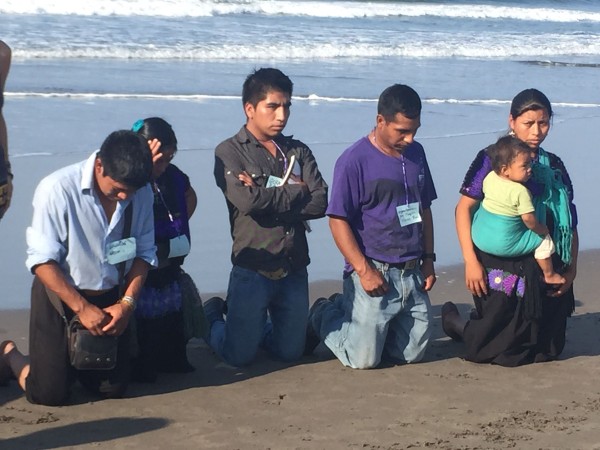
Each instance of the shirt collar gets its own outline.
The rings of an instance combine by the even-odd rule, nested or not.
[[[245,125],[241,127],[241,128],[236,135],[236,138],[240,144],[245,144],[252,143],[258,146],[262,146],[252,133],[248,131]],[[293,135],[286,136],[282,134],[280,134],[273,139],[278,145],[282,146],[284,141],[284,140],[293,138]]]
[[[81,189],[84,193],[87,189],[87,191],[92,192],[94,185],[94,166],[97,155],[99,151],[97,149],[89,156],[87,160],[83,162],[83,165],[81,179]]]

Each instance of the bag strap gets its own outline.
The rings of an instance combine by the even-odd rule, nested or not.
[[[53,306],[58,312],[68,329],[69,323],[66,317],[65,311],[63,306],[62,301],[56,293],[49,289],[44,285],[45,290],[49,300]]]
[[[125,211],[125,220],[122,239],[130,238],[132,221],[133,209],[133,202],[130,202]],[[124,278],[125,274],[126,260],[118,264],[119,284],[119,297],[122,297],[124,293]]]

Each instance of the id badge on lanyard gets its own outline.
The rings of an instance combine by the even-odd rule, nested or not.
[[[278,187],[283,185],[283,180],[282,178],[271,175],[270,175],[267,180],[266,188]]]
[[[414,202],[403,205],[397,206],[396,209],[397,215],[401,226],[407,226],[412,224],[421,222],[422,220],[419,209],[420,205],[419,202]]]
[[[185,234],[170,239],[169,253],[168,258],[172,258],[176,257],[185,256],[189,254],[190,248],[190,242]]]
[[[422,222],[422,219],[420,213],[420,202],[408,202],[408,185],[406,176],[405,163],[403,155],[402,157],[402,166],[404,181],[404,185],[406,198],[406,202],[404,205],[400,205],[396,207],[396,211],[400,224],[402,227]]]
[[[135,237],[131,237],[123,239],[108,244],[106,248],[107,260],[109,264],[115,265],[128,260],[133,259],[136,255],[136,249],[137,249]]]

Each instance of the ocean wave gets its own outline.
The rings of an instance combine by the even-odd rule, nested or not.
[[[56,155],[56,153],[48,152],[26,152],[22,153],[16,153],[11,154],[11,157],[20,158],[33,157],[37,157],[42,156],[47,157]]]
[[[181,101],[196,101],[200,102],[208,100],[231,100],[240,101],[242,97],[234,95],[194,94],[166,94],[144,93],[104,93],[82,92],[13,92],[9,91],[4,93],[6,97],[18,99],[37,98],[62,98],[82,100],[102,99],[107,100],[132,99],[172,100]],[[354,103],[377,102],[378,98],[340,97],[323,96],[314,93],[306,95],[293,95],[293,101],[305,101],[313,105],[321,103]],[[469,99],[447,98],[424,98],[422,103],[431,104],[481,105],[503,105],[510,104],[512,100],[504,99]],[[600,103],[553,102],[553,106],[569,108],[600,108]]]
[[[600,22],[600,13],[591,11],[562,8],[507,6],[480,4],[389,2],[341,1],[237,0],[222,1],[214,0],[89,0],[78,2],[70,0],[56,0],[52,2],[45,0],[3,0],[0,6],[0,14],[38,14],[96,16],[208,17],[222,15],[242,14],[304,16],[326,18],[404,17],[419,17],[428,16],[440,18],[488,19],[495,20],[507,19],[528,21],[573,22]]]
[[[573,62],[569,62],[546,60],[529,60],[525,61],[520,61],[521,63],[531,65],[535,65],[547,67],[565,67],[588,68],[600,68],[600,63],[589,63]]]
[[[116,59],[161,60],[221,61],[234,60],[310,60],[344,58],[390,58],[397,57],[419,59],[446,58],[472,58],[481,59],[565,57],[576,56],[597,56],[600,52],[600,37],[591,35],[587,37],[549,34],[530,36],[526,35],[512,36],[474,36],[438,33],[421,36],[407,36],[396,42],[350,43],[336,40],[332,42],[283,42],[275,46],[268,42],[256,42],[252,45],[244,44],[177,44],[173,46],[142,45],[89,43],[85,46],[64,44],[60,46],[43,47],[35,46],[15,47],[13,53],[14,59]],[[544,42],[544,46],[521,45],[529,39]]]
[[[103,93],[81,92],[10,92],[4,91],[4,97],[23,98],[64,98],[82,100],[105,99],[111,100],[132,99],[140,99],[188,101],[198,101],[200,102],[213,99],[224,100],[240,100],[239,96],[199,94],[165,94],[143,93]]]

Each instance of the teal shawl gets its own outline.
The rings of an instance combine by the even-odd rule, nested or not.
[[[548,210],[553,217],[554,225],[554,229],[552,237],[556,248],[557,253],[563,262],[568,266],[571,262],[571,251],[573,235],[568,193],[567,189],[562,180],[562,175],[560,171],[551,168],[548,154],[541,148],[539,148],[539,157],[538,162],[534,162],[532,166],[532,176],[535,181],[544,187],[543,193],[534,197],[534,205],[536,213],[536,218],[542,223],[546,223],[546,217]]]
[[[542,238],[536,233],[528,229],[520,216],[505,216],[493,213],[480,206],[474,214],[472,222],[472,239],[474,244],[481,250],[492,255],[500,255],[504,257],[517,257],[526,255],[534,252],[537,247],[541,244]]]

